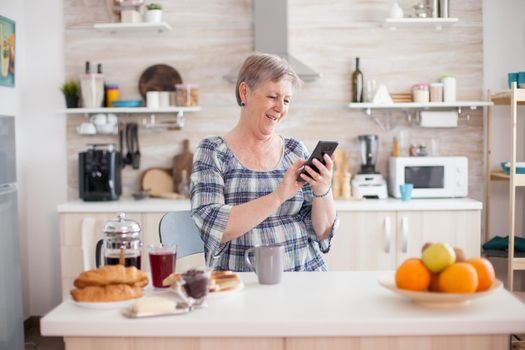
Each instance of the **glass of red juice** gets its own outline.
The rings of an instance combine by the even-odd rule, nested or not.
[[[149,245],[149,250],[150,268],[152,277],[152,281],[153,287],[158,288],[166,288],[170,286],[163,286],[162,281],[172,273],[175,271],[176,261],[176,244],[161,243]]]

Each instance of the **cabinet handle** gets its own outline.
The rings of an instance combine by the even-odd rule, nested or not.
[[[408,239],[408,231],[409,227],[408,218],[405,216],[403,216],[401,220],[402,230],[402,253],[407,253]]]
[[[384,250],[386,254],[390,253],[391,243],[391,218],[389,217],[385,217],[384,224],[384,232],[385,236],[384,245]]]
[[[94,245],[95,225],[95,218],[84,218],[81,223],[81,243],[83,266],[83,271],[89,270],[95,267],[93,260],[94,255],[95,251]]]

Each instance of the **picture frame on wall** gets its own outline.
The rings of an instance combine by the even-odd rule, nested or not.
[[[0,15],[0,86],[15,87],[15,37],[15,22],[8,18]]]

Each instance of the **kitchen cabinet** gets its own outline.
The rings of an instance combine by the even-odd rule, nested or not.
[[[452,210],[430,211],[385,211],[363,212],[340,212],[340,229],[332,240],[331,249],[325,257],[330,270],[390,270],[394,269],[407,258],[420,256],[420,250],[424,243],[444,241],[463,249],[467,257],[480,256],[480,222],[481,214],[480,210]]]
[[[93,213],[60,213],[60,240],[62,296],[64,300],[68,298],[69,292],[73,287],[73,281],[83,270],[95,267],[95,247],[98,240],[103,238],[103,229],[106,222],[117,218],[118,211],[103,213],[99,212]],[[141,228],[142,253],[141,266],[143,271],[150,272],[148,253],[148,245],[159,242],[159,235],[158,226],[165,212],[131,212],[125,217],[137,222]],[[183,258],[177,260],[176,272],[184,271],[192,267],[204,265],[204,257],[202,253]],[[87,258],[84,262],[84,250],[87,251]]]
[[[354,201],[338,200],[334,203],[340,219],[340,225],[332,243],[330,253],[325,255],[330,270],[392,270],[407,256],[418,256],[421,246],[428,241],[447,241],[464,249],[467,256],[479,256],[480,217],[482,206],[481,202],[467,198],[447,199],[419,199],[405,202],[390,198],[386,200],[372,200]],[[125,212],[129,218],[138,222],[141,227],[142,253],[142,269],[149,272],[148,245],[159,241],[158,224],[166,212],[190,209],[190,200],[171,200],[150,198],[143,200],[122,199],[118,201],[100,202],[74,201],[62,204],[58,208],[60,222],[61,274],[63,297],[67,299],[74,280],[84,268],[83,255],[83,246],[88,253],[88,267],[94,267],[95,248],[96,240],[103,238],[103,227],[108,220],[115,219],[119,212]],[[205,265],[203,253],[177,259],[176,271],[181,272],[196,266]],[[82,237],[90,238],[82,244]]]
[[[106,213],[74,213],[60,214],[59,218],[60,226],[60,245],[61,267],[62,294],[64,299],[68,297],[74,281],[78,274],[86,268],[91,268],[95,266],[95,252],[96,242],[103,237],[103,231],[105,223],[109,220],[114,220],[117,216],[118,212],[110,212]],[[142,216],[139,212],[126,215],[126,218],[137,221],[138,224],[142,226]],[[87,259],[84,259],[84,252],[85,250]]]

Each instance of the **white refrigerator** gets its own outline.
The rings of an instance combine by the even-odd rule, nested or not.
[[[20,350],[24,349],[22,292],[20,248],[18,226],[16,171],[16,165],[14,117],[0,116],[0,350]]]

